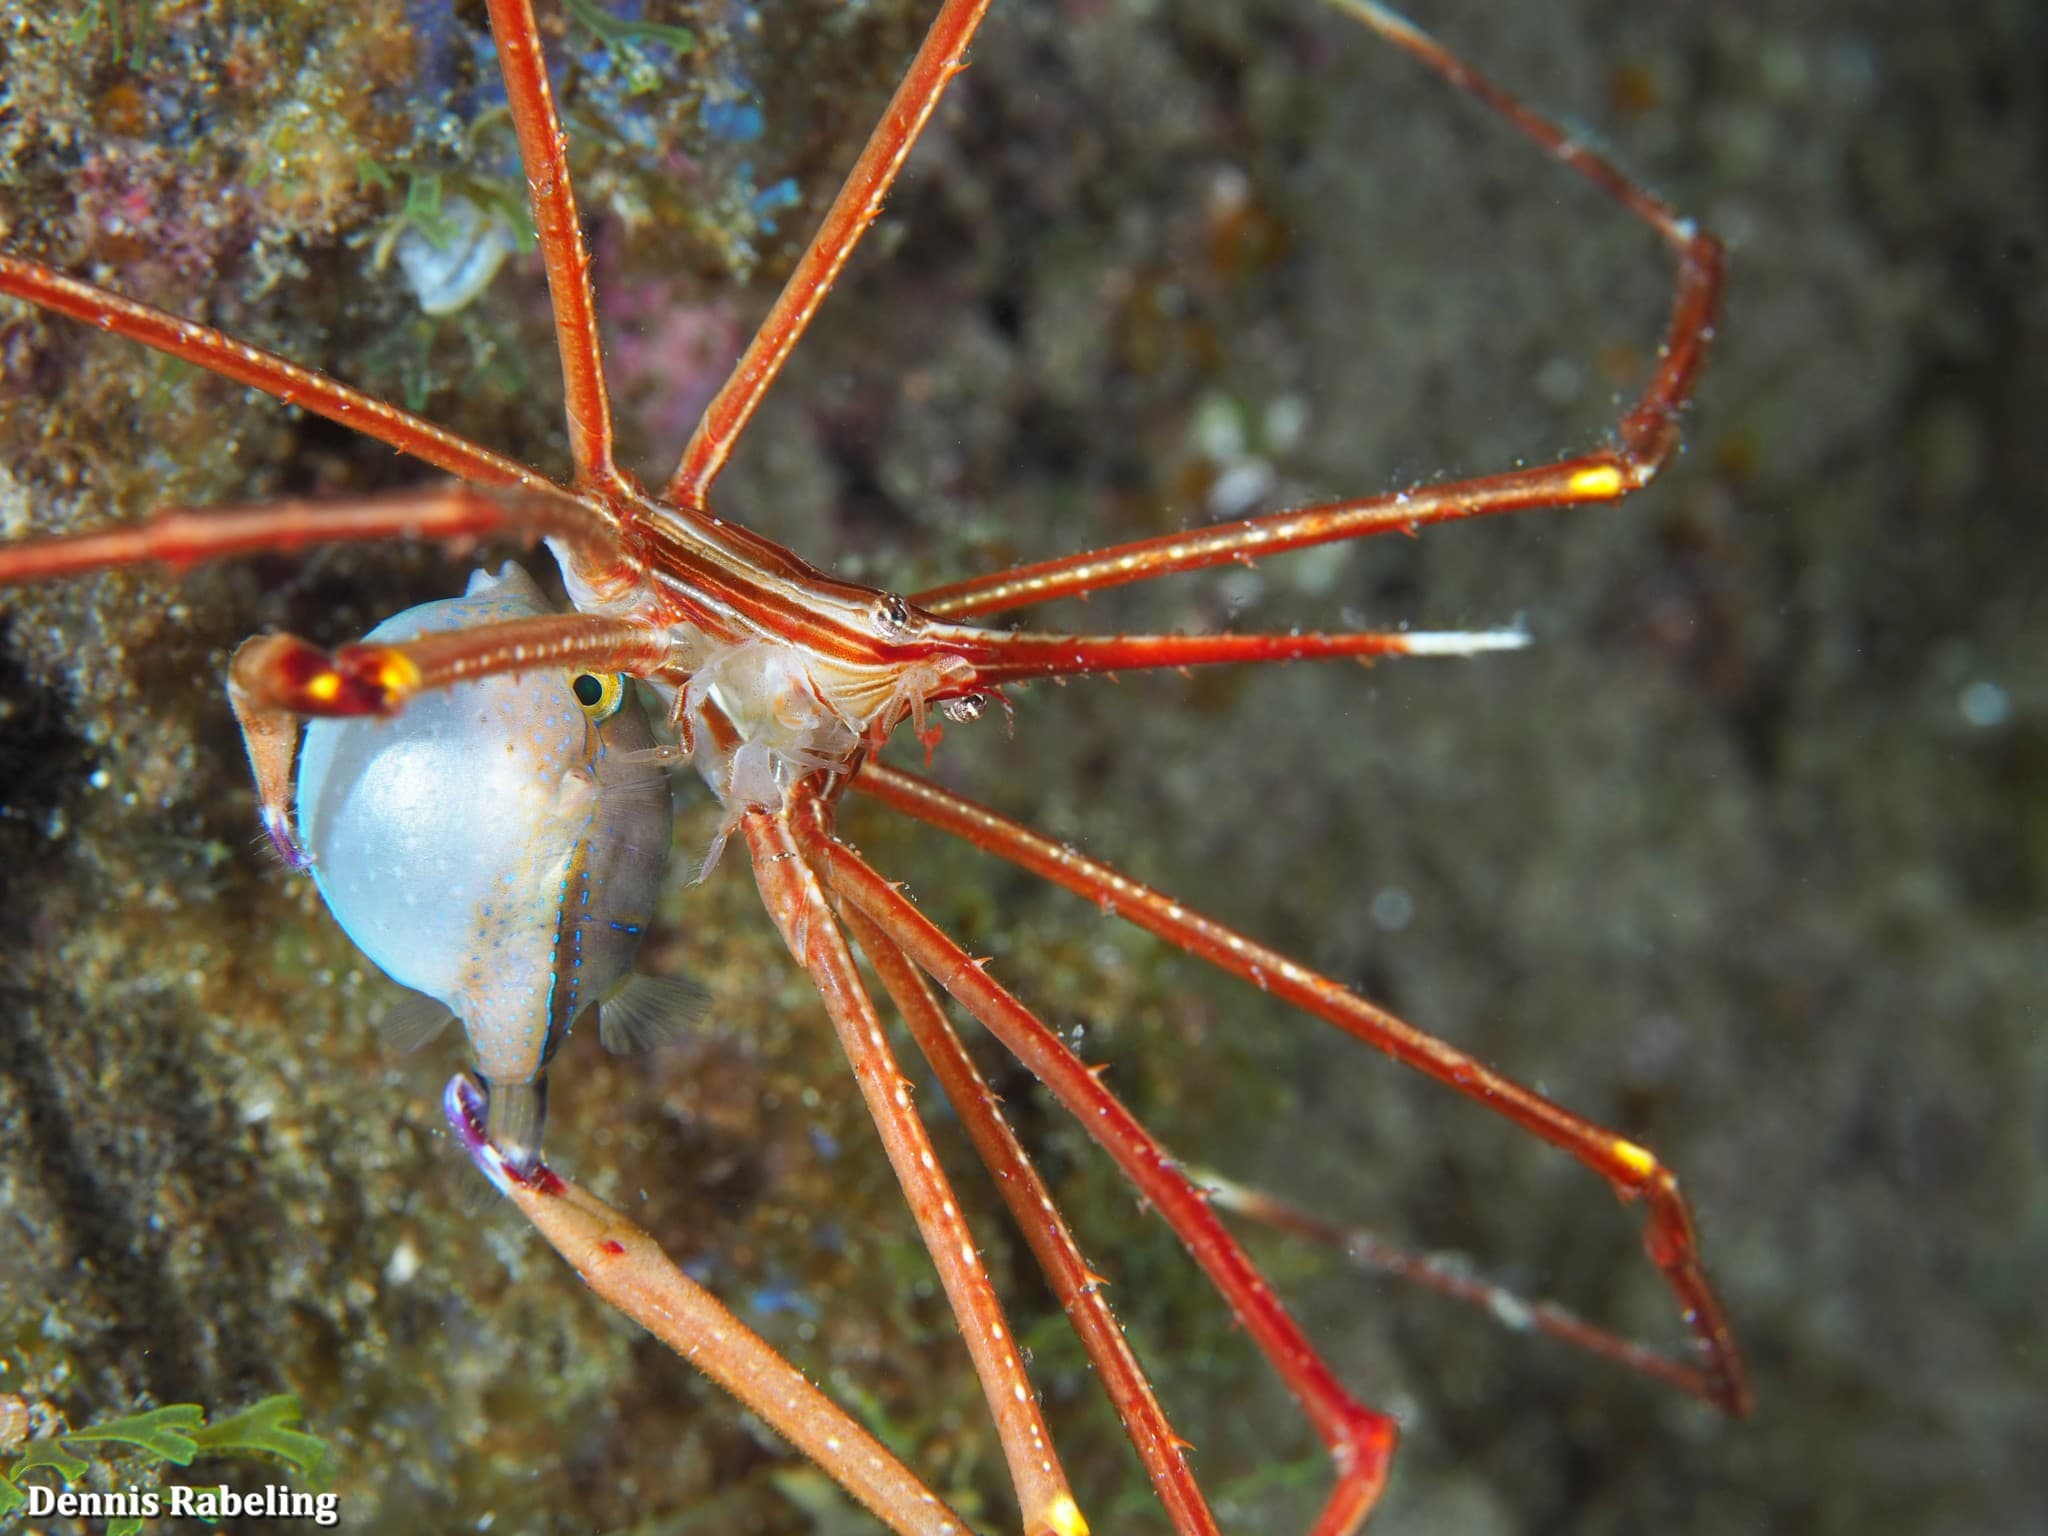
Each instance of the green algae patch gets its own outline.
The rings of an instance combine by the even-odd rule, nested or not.
[[[68,1487],[89,1476],[93,1457],[122,1457],[121,1479],[133,1486],[138,1472],[152,1476],[164,1466],[184,1467],[204,1458],[244,1458],[254,1455],[276,1458],[310,1484],[324,1487],[331,1475],[329,1448],[322,1439],[299,1428],[302,1408],[295,1393],[268,1397],[239,1412],[210,1424],[201,1404],[170,1404],[31,1441],[0,1476],[0,1518],[28,1506],[29,1496],[20,1479],[37,1470],[49,1471]],[[143,1528],[143,1515],[114,1515],[107,1524],[108,1536],[131,1536]]]

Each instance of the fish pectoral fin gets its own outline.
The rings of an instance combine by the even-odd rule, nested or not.
[[[621,1054],[648,1050],[672,1040],[704,1017],[710,1004],[710,991],[696,982],[678,978],[659,978],[633,973],[601,1001],[599,1009],[599,1036],[606,1051]]]
[[[438,1036],[457,1016],[442,1000],[409,989],[405,996],[379,1019],[376,1027],[389,1049],[399,1053],[407,1053],[417,1050]]]

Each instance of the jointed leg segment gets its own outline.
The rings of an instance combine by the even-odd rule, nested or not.
[[[1002,1442],[1025,1519],[1025,1536],[1085,1536],[1087,1532],[1037,1406],[1012,1332],[909,1094],[910,1083],[902,1074],[816,873],[806,861],[789,829],[786,812],[755,811],[743,823],[763,901],[794,957],[810,974],[820,993],[962,1331]]]
[[[443,1103],[451,1128],[482,1172],[512,1201],[605,1303],[631,1318],[744,1403],[899,1536],[969,1536],[970,1528],[870,1433],[828,1398],[703,1287],[689,1278],[647,1233],[618,1211],[540,1164],[529,1176],[517,1176],[483,1134],[483,1094],[467,1075],[449,1083]]]
[[[876,218],[900,168],[921,135],[950,80],[966,68],[965,55],[991,0],[945,0],[880,120],[822,222],[751,343],[703,415],[666,490],[666,499],[679,506],[701,508],[737,441],[869,226]]]
[[[1674,255],[1677,269],[1673,303],[1657,365],[1641,396],[1618,421],[1613,446],[1544,466],[1247,519],[1051,559],[953,582],[914,594],[914,601],[931,613],[954,618],[1005,611],[1229,562],[1245,563],[1294,549],[1479,516],[1617,500],[1650,483],[1678,445],[1680,418],[1692,395],[1713,330],[1722,282],[1723,254],[1718,241],[1641,188],[1619,169],[1548,122],[1422,32],[1372,0],[1328,0],[1508,121],[1544,151],[1597,186],[1657,232]]]
[[[489,537],[556,538],[571,546],[608,553],[613,543],[613,524],[593,507],[542,482],[543,489],[482,490],[459,483],[404,490],[351,501],[280,501],[247,508],[163,509],[139,523],[83,533],[30,539],[0,546],[0,586],[20,585],[120,567],[159,564],[174,571],[249,554],[288,552],[315,545],[413,540],[461,546]]]
[[[1179,1536],[1215,1536],[1216,1526],[1186,1460],[1184,1443],[1173,1432],[1142,1367],[1107,1305],[1101,1281],[1088,1267],[1049,1190],[1004,1119],[995,1095],[978,1072],[926,977],[897,944],[859,908],[842,902],[838,908],[852,935],[870,959],[968,1133],[1110,1397]]]
[[[206,327],[21,258],[0,254],[0,291],[137,342],[310,411],[464,479],[485,486],[522,486],[538,491],[553,489],[545,477],[510,459],[320,373]]]
[[[1092,859],[917,776],[870,762],[854,777],[853,787],[1076,893],[1192,954],[1299,1007],[1465,1095],[1569,1153],[1608,1181],[1623,1201],[1646,1201],[1645,1247],[1653,1263],[1662,1272],[1702,1353],[1699,1366],[1673,1365],[1686,1389],[1732,1413],[1746,1412],[1750,1396],[1743,1364],[1720,1302],[1704,1274],[1688,1208],[1674,1177],[1647,1149],[1588,1122],[1359,997],[1336,983]]]
[[[799,800],[787,813],[797,845],[844,901],[859,909],[1038,1077],[1165,1219],[1284,1380],[1331,1454],[1338,1478],[1311,1536],[1340,1536],[1355,1529],[1381,1496],[1397,1436],[1394,1421],[1356,1401],[1343,1387],[1272,1292],[1270,1286],[1179,1165],[1060,1039],[832,831],[826,806],[812,798]]]
[[[977,687],[996,687],[1037,677],[1063,677],[1150,669],[1349,658],[1368,662],[1378,657],[1463,656],[1522,648],[1528,636],[1517,628],[1482,631],[1381,632],[1074,635],[1026,630],[982,634],[958,650],[973,662]]]
[[[565,390],[565,405],[576,483],[603,491],[623,491],[627,485],[614,460],[613,432],[590,274],[590,260],[579,220],[568,167],[565,139],[554,103],[531,0],[488,0],[490,18],[546,270]]]
[[[1472,1307],[1509,1329],[1540,1334],[1649,1378],[1697,1395],[1698,1369],[1589,1321],[1555,1302],[1529,1298],[1483,1278],[1459,1257],[1419,1254],[1395,1246],[1367,1228],[1347,1227],[1205,1169],[1190,1171],[1214,1205],[1269,1228],[1304,1239],[1337,1252],[1362,1271],[1384,1275]]]
[[[308,858],[293,830],[290,813],[292,771],[302,718],[392,716],[417,694],[484,677],[554,668],[649,677],[669,664],[672,648],[668,631],[638,622],[567,612],[418,636],[400,643],[357,642],[328,653],[290,634],[270,634],[243,642],[231,661],[228,691],[257,783],[261,820],[277,852],[292,869],[307,868]]]

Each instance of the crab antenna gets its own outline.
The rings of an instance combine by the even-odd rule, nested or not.
[[[567,425],[577,484],[615,493],[630,489],[614,460],[613,432],[590,276],[590,259],[577,214],[563,133],[552,95],[531,0],[488,0],[488,8],[545,266],[564,381]]]

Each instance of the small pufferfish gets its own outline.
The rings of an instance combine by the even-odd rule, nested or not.
[[[602,1042],[613,1051],[644,1047],[702,1015],[708,998],[694,983],[635,975],[632,962],[663,885],[672,839],[672,788],[629,678],[552,669],[468,681],[413,698],[396,717],[309,721],[298,763],[295,817],[320,895],[352,941],[391,978],[419,995],[393,1010],[385,1029],[402,1045],[422,1044],[453,1018],[461,1019],[488,1097],[486,1134],[514,1169],[528,1172],[538,1163],[546,1108],[546,1067],[574,1021],[597,1004]],[[539,588],[519,566],[508,562],[498,573],[474,572],[464,596],[413,607],[381,623],[365,638],[385,642],[553,612]]]

